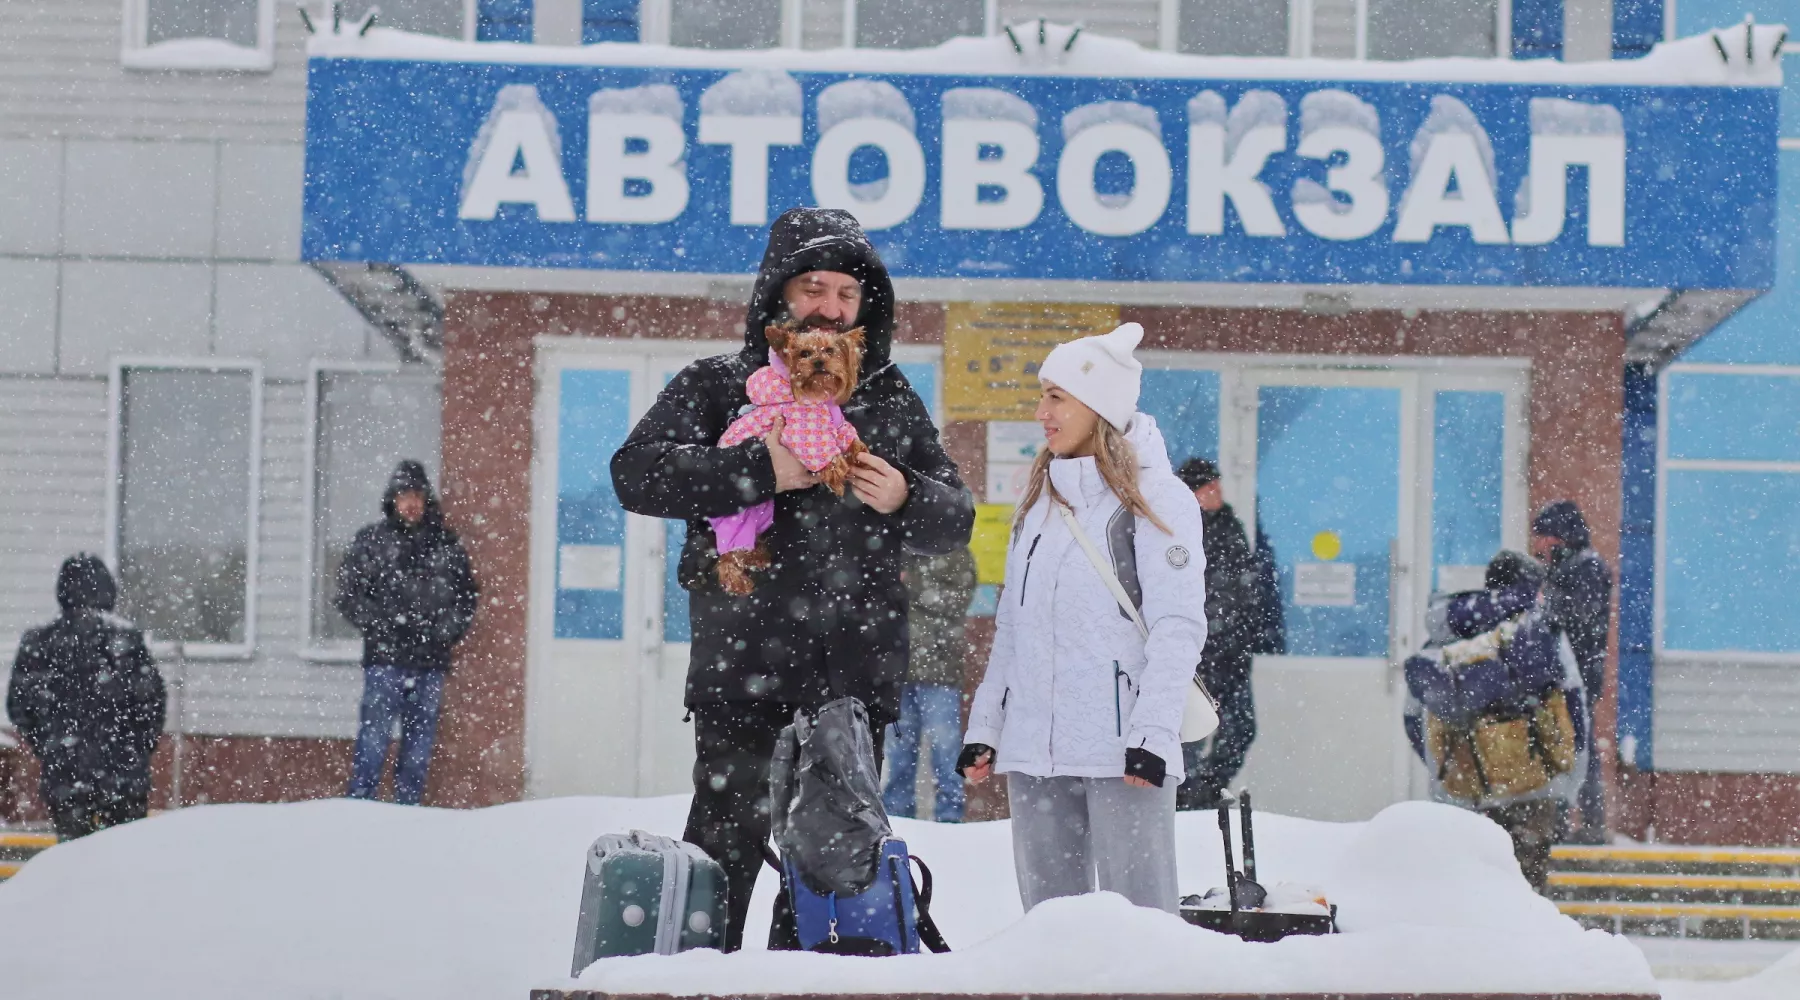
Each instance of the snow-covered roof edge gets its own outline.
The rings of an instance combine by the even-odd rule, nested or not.
[[[1053,76],[1227,80],[1302,80],[1639,86],[1779,86],[1782,82],[1779,50],[1788,33],[1783,26],[1743,24],[1656,45],[1650,54],[1640,59],[1570,63],[1548,60],[1450,58],[1395,61],[1199,56],[1144,49],[1135,42],[1083,32],[1068,46],[1074,27],[1047,25],[1041,43],[1036,22],[1017,33],[1022,53],[1006,35],[955,38],[931,49],[705,50],[633,43],[603,43],[580,47],[465,42],[375,27],[366,33],[321,31],[309,40],[310,57],[544,65],[716,69],[754,68],[820,72],[978,76]]]

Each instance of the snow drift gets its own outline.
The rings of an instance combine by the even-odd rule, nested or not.
[[[679,835],[687,800],[679,797],[645,800],[582,798],[535,801],[473,811],[415,809],[340,800],[273,806],[193,807],[47,851],[0,889],[0,990],[11,1000],[114,994],[141,1000],[391,1000],[524,1000],[530,988],[566,985],[584,854],[598,834],[636,828]],[[1329,824],[1269,815],[1259,817],[1258,852],[1264,879],[1320,885],[1339,905],[1343,935],[1258,945],[1206,932],[1107,895],[1056,901],[1022,919],[1011,872],[1009,828],[1004,822],[949,826],[898,820],[897,829],[938,873],[936,915],[957,953],[879,961],[758,952],[606,960],[587,970],[581,988],[671,994],[791,992],[976,992],[1543,991],[1654,994],[1657,990],[1644,958],[1625,940],[1578,927],[1529,890],[1513,863],[1505,834],[1481,818],[1448,807],[1408,802],[1364,824]],[[1223,881],[1222,859],[1213,814],[1183,814],[1179,831],[1183,892],[1199,892]],[[746,940],[766,939],[771,883],[763,880]]]

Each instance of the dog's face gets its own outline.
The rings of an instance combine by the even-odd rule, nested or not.
[[[808,402],[846,402],[857,384],[865,342],[862,328],[842,332],[811,326],[797,330],[786,326],[771,326],[766,331],[767,340],[786,365],[795,399]]]

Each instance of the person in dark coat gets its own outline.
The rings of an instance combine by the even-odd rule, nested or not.
[[[422,463],[408,460],[400,462],[383,495],[383,519],[359,530],[339,569],[336,608],[364,635],[363,664],[365,683],[348,796],[373,799],[388,755],[392,727],[397,717],[402,730],[395,771],[394,801],[415,806],[421,801],[436,733],[441,696],[453,648],[471,626],[477,609],[478,589],[467,554],[454,531],[444,524],[438,501]]]
[[[1244,526],[1229,504],[1224,501],[1218,467],[1208,459],[1190,458],[1176,472],[1194,494],[1202,512],[1206,573],[1206,611],[1208,630],[1199,671],[1203,684],[1219,703],[1220,725],[1218,731],[1206,741],[1183,745],[1189,779],[1178,788],[1178,810],[1212,809],[1241,769],[1257,733],[1251,673],[1257,643],[1264,628],[1256,553],[1251,549]]]
[[[147,815],[151,783],[151,757],[166,720],[166,691],[141,630],[112,612],[118,593],[111,573],[97,556],[82,554],[65,560],[58,575],[57,598],[63,614],[51,624],[26,632],[19,646],[7,695],[7,713],[41,766],[40,789],[59,838],[73,839]]]
[[[743,350],[691,363],[668,384],[611,460],[615,490],[626,511],[688,522],[678,579],[689,592],[693,636],[685,699],[696,724],[695,794],[684,839],[706,849],[727,871],[730,906],[728,950],[736,949],[769,832],[766,774],[777,738],[796,712],[848,695],[864,701],[876,734],[896,718],[907,665],[907,592],[901,580],[904,547],[937,554],[968,544],[974,505],[921,399],[889,357],[894,330],[894,297],[887,270],[852,215],[835,209],[792,209],[775,221],[749,304]],[[723,449],[715,443],[748,401],[746,380],[770,360],[765,328],[782,321],[864,330],[866,346],[858,384],[842,411],[872,454],[860,457],[843,498],[826,490],[772,434]],[[748,596],[730,596],[715,582],[716,544],[707,518],[730,515],[773,498],[774,523],[762,539],[773,559]]]
[[[964,674],[968,651],[966,636],[967,615],[977,584],[977,566],[972,552],[964,546],[944,555],[909,554],[904,575],[909,597],[909,669],[901,700],[900,719],[891,727],[888,744],[888,773],[883,798],[889,816],[916,817],[915,785],[923,740],[929,740],[935,787],[932,820],[940,822],[960,822],[964,804],[964,781],[955,768],[961,747]]]
[[[1569,640],[1581,673],[1589,719],[1596,718],[1595,706],[1603,693],[1612,606],[1612,573],[1591,543],[1590,530],[1579,507],[1571,500],[1559,500],[1546,505],[1532,521],[1533,553],[1548,566],[1544,587],[1544,608],[1551,625]],[[1580,825],[1569,833],[1572,841],[1582,843],[1606,843],[1605,793],[1600,750],[1608,744],[1598,738],[1589,756],[1587,777],[1579,796]]]

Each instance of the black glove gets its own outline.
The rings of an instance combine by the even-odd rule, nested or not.
[[[1142,747],[1132,747],[1125,750],[1125,775],[1145,780],[1156,787],[1162,787],[1167,776],[1165,763],[1161,757]]]
[[[983,763],[984,756],[991,762],[994,751],[992,747],[979,743],[970,743],[964,745],[959,755],[955,769],[957,774],[966,777],[966,772],[971,768]]]

